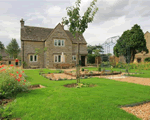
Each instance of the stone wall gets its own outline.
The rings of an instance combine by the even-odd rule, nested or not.
[[[23,55],[22,53],[22,60],[24,56],[24,62],[26,62],[27,66],[26,67],[24,66],[26,68],[30,68],[30,66],[33,66],[44,67],[44,63],[43,65],[44,61],[44,56],[43,55],[39,56],[38,54],[37,62],[30,62],[29,59],[30,55],[34,55],[35,53],[35,48],[44,49],[44,42],[34,41],[23,41],[21,42],[22,46],[22,49],[23,47],[22,52],[25,54]]]
[[[72,63],[72,42],[68,37],[64,30],[63,29],[61,25],[57,25],[53,32],[52,33],[49,37],[45,42],[45,47],[47,47],[46,58],[46,67],[49,68],[53,68],[54,59],[54,55],[61,55],[62,53],[63,52],[65,56],[65,63]],[[61,39],[65,40],[65,44],[64,48],[63,46],[54,46],[54,39],[58,39],[63,40]],[[58,62],[57,64],[59,64]]]

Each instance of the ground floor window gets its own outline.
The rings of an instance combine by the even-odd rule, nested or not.
[[[76,61],[76,55],[73,55],[72,58],[73,61]]]
[[[55,63],[60,62],[61,62],[61,55],[54,55],[54,61]]]
[[[35,55],[30,55],[30,59],[29,57],[30,61],[31,62],[37,62],[37,57],[39,56]]]

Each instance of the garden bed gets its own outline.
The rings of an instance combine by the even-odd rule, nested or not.
[[[88,76],[100,76],[113,75],[121,74],[123,72],[118,72],[114,71],[113,73],[111,72],[101,72],[95,71],[91,72],[81,71],[80,74],[81,77]],[[63,72],[67,75],[69,75],[75,77],[76,77],[76,73],[74,72],[69,71],[71,72],[65,72],[67,71]]]

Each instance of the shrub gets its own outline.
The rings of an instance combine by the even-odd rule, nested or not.
[[[23,73],[25,72],[19,69],[14,68],[13,65],[9,65],[12,67],[7,67],[2,65],[1,67],[0,65],[0,76],[1,80],[0,89],[0,96],[1,100],[3,98],[13,97],[18,93],[23,91],[27,91],[28,89],[29,84],[25,79],[24,75],[26,75]]]
[[[144,59],[144,62],[150,62],[150,57],[148,57]]]
[[[99,64],[98,71],[101,71],[101,64]]]
[[[62,69],[61,71],[60,69],[58,73],[63,73]]]
[[[84,71],[84,68],[82,68],[81,71]]]
[[[12,114],[12,107],[8,106],[4,106],[0,105],[0,118],[4,119],[8,119],[9,120],[11,118]]]
[[[92,64],[95,63],[95,56],[91,55],[93,54],[88,54],[87,58],[87,62]]]

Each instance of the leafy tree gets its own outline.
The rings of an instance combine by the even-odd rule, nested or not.
[[[69,7],[67,7],[67,15],[69,16],[68,20],[67,17],[62,18],[62,21],[63,25],[68,25],[69,30],[72,34],[75,37],[73,38],[77,38],[77,54],[76,65],[77,63],[76,71],[76,75],[77,83],[80,83],[80,74],[79,57],[79,39],[80,35],[82,35],[88,27],[88,23],[92,22],[97,11],[98,11],[98,7],[97,9],[96,4],[97,0],[93,0],[90,5],[87,9],[83,16],[81,17],[79,13],[80,9],[81,0],[77,0],[75,4],[75,6]]]
[[[91,45],[86,46],[88,47],[87,52],[88,50],[88,54],[92,54],[93,50],[99,49],[101,53],[102,51],[103,53],[103,47],[100,45],[95,45],[93,46]]]
[[[95,63],[95,56],[92,54],[88,54],[87,57],[87,62],[92,64]]]
[[[98,58],[100,55],[100,51],[101,53],[100,49],[95,49],[97,50],[93,50],[95,58],[96,56],[97,58],[97,69],[98,67]]]
[[[4,47],[5,49],[4,44],[2,44],[1,40],[0,42],[0,50],[4,49]]]
[[[1,40],[0,43],[0,51],[3,49],[5,49],[4,44],[2,44]],[[0,62],[2,59],[2,55],[0,53]]]
[[[109,57],[113,55],[111,53],[107,53],[108,58]]]
[[[13,39],[13,37],[11,41],[6,48],[6,52],[11,56],[13,56],[14,59],[17,58],[20,51],[19,45],[18,44],[16,40],[17,39]]]
[[[0,62],[2,59],[2,55],[0,53]]]
[[[144,34],[139,25],[135,24],[132,28],[131,30],[124,31],[121,37],[117,40],[117,44],[114,47],[114,55],[118,57],[122,55],[126,58],[126,63],[131,62],[133,62],[135,57],[135,54],[142,52],[146,52],[147,53],[149,52],[146,46],[146,41],[144,37]],[[129,58],[129,62],[128,60]]]

